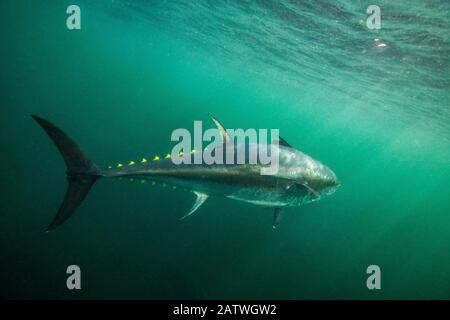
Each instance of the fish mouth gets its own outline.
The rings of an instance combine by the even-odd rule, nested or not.
[[[341,186],[341,182],[337,179],[335,179],[334,184],[335,187],[337,188]]]
[[[330,169],[328,169],[329,171],[327,175],[325,176],[325,180],[328,182],[326,183],[329,188],[338,188],[341,184],[340,180],[339,180],[334,172]]]
[[[341,183],[339,179],[335,178],[332,183],[332,188],[334,189],[333,192],[337,190],[341,185]]]
[[[330,195],[332,194],[340,187],[341,183],[337,178],[330,179],[328,187],[323,190],[325,195]]]
[[[331,186],[327,188],[324,191],[323,189],[323,194],[327,196],[331,195],[335,193],[339,187],[339,185],[335,185],[337,186]]]

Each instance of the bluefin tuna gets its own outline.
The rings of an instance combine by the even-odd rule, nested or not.
[[[181,219],[191,216],[210,196],[220,196],[261,206],[273,208],[273,229],[278,226],[281,215],[281,209],[287,207],[295,207],[318,200],[335,192],[341,184],[333,171],[319,161],[294,148],[281,137],[276,144],[232,144],[236,155],[241,149],[248,153],[260,149],[277,148],[279,167],[276,174],[267,175],[261,174],[262,164],[254,163],[231,164],[227,163],[219,164],[191,163],[174,164],[169,154],[165,157],[135,162],[131,162],[127,165],[120,164],[114,167],[100,168],[85,155],[76,142],[60,129],[48,121],[35,115],[31,115],[44,130],[55,144],[62,156],[67,166],[66,174],[68,183],[68,189],[56,215],[46,230],[49,231],[64,223],[78,208],[96,181],[101,178],[126,178],[144,181],[148,180],[155,181],[190,190],[196,195],[196,200],[193,206]],[[228,140],[224,127],[215,119],[211,117],[222,135],[223,141]],[[227,144],[218,147],[223,148],[226,155]]]

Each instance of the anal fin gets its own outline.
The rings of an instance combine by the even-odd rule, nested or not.
[[[194,204],[190,210],[189,212],[188,212],[182,217],[178,220],[182,220],[186,218],[192,214],[207,200],[209,196],[206,194],[194,191],[194,192],[197,197],[197,198]]]

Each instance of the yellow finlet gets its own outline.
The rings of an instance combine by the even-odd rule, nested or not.
[[[196,152],[196,150],[194,149],[192,149],[191,154],[195,154]]]
[[[136,163],[134,161],[130,161],[128,165],[134,165]]]
[[[124,164],[118,163],[117,167],[122,167],[123,165]]]
[[[179,156],[183,156],[184,154],[185,153],[181,151],[180,153],[179,151]]]
[[[146,158],[142,158],[141,163],[146,163],[147,161],[147,159]]]
[[[108,169],[112,169],[112,166],[108,166]]]
[[[171,158],[171,154],[166,154],[165,157],[166,159]]]
[[[160,160],[159,156],[156,155],[153,159],[153,161],[155,161]]]

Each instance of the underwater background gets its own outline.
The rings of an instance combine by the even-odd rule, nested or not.
[[[446,1],[149,1],[113,0],[41,1],[0,1],[1,61],[0,156],[0,298],[79,299],[393,299],[450,298],[450,3]],[[59,153],[40,127],[29,117],[30,113],[42,116],[66,131],[97,164],[103,167],[171,152],[170,133],[177,128],[192,129],[194,120],[204,120],[204,127],[213,126],[208,117],[210,113],[230,128],[280,128],[280,135],[296,148],[329,166],[343,183],[333,196],[311,204],[285,210],[279,228],[272,230],[272,210],[223,198],[212,198],[189,219],[177,221],[193,205],[194,194],[158,185],[103,179],[97,183],[75,215],[62,226],[49,233],[43,233],[57,211],[66,189],[65,166]],[[81,267],[82,290],[66,289],[66,267],[73,264]],[[66,29],[66,8],[73,3],[81,8],[81,30]],[[373,263],[381,268],[381,290],[366,289],[366,268]],[[368,5],[375,4],[381,8],[381,30],[371,30],[366,25]]]

